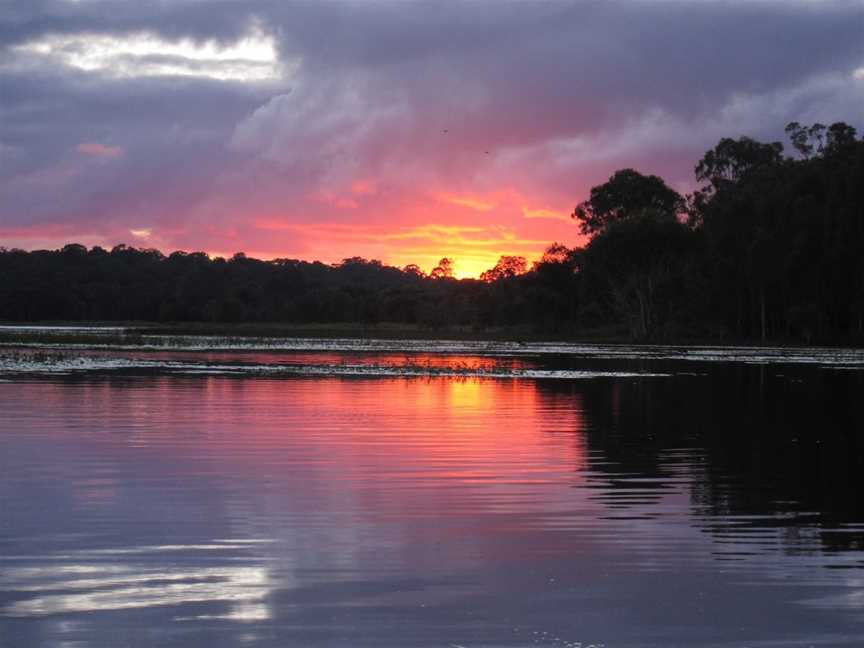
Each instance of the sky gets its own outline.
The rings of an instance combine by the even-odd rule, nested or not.
[[[357,255],[394,265],[417,264],[428,272],[443,255],[454,259],[456,276],[476,276],[505,254],[537,258],[553,240],[571,246],[585,243],[569,215],[590,189],[622,167],[659,175],[682,193],[694,188],[693,165],[723,136],[782,140],[784,124],[845,121],[864,131],[864,0],[664,0],[383,2],[242,0],[0,0],[0,247],[55,248],[71,242],[207,252],[212,255],[335,261]]]

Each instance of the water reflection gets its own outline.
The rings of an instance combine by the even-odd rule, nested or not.
[[[120,631],[129,645],[492,646],[604,644],[608,646],[839,645],[861,642],[864,515],[862,508],[862,374],[809,367],[764,367],[627,360],[604,368],[670,374],[662,379],[633,377],[570,381],[427,378],[263,378],[121,375],[20,380],[0,385],[0,512],[0,646],[117,645],[107,638]],[[587,367],[558,357],[542,366]]]
[[[197,602],[223,602],[229,605],[228,613],[199,618],[223,618],[237,620],[267,620],[270,612],[264,602],[270,592],[268,569],[256,565],[243,566],[202,567],[183,570],[171,569],[172,562],[162,566],[152,559],[153,554],[168,552],[224,551],[243,547],[243,542],[183,546],[135,547],[115,550],[79,551],[71,554],[38,556],[38,560],[48,564],[44,567],[12,567],[5,570],[0,580],[0,587],[33,597],[14,602],[3,610],[6,615],[24,617],[167,606]],[[18,557],[18,561],[24,562],[25,557]],[[149,558],[146,562],[135,562]]]
[[[810,538],[800,539],[810,533],[827,549],[863,549],[864,541],[859,523],[864,519],[864,404],[859,396],[864,392],[864,374],[787,368],[780,371],[738,366],[715,369],[699,381],[619,382],[610,390],[587,385],[582,391],[588,418],[588,445],[601,451],[604,471],[649,477],[661,486],[670,484],[670,470],[684,462],[695,462],[696,473],[689,479],[694,516],[714,519],[705,526],[727,538],[732,528],[741,532],[764,525],[784,530],[783,541],[789,551],[812,545]]]

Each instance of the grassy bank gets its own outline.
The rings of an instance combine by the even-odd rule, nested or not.
[[[333,324],[252,323],[223,324],[202,322],[162,323],[133,321],[115,322],[50,321],[46,322],[0,322],[0,345],[19,346],[50,344],[56,345],[119,346],[143,346],[151,336],[162,337],[164,346],[171,347],[170,337],[201,336],[260,338],[322,338],[326,339],[349,338],[376,340],[445,340],[519,342],[561,342],[595,344],[661,344],[681,346],[780,346],[792,348],[806,346],[789,340],[775,339],[763,341],[748,339],[734,339],[683,334],[658,340],[634,340],[621,328],[601,328],[557,331],[552,333],[532,330],[528,327],[493,327],[482,329],[454,326],[443,328],[434,328],[392,323],[366,324],[355,323]],[[93,331],[104,327],[102,332]]]
[[[452,327],[436,329],[411,325],[386,323],[370,325],[352,323],[346,324],[324,324],[242,323],[237,324],[120,322],[70,322],[1,322],[0,326],[17,327],[6,329],[0,328],[0,344],[12,345],[45,344],[88,344],[133,346],[142,344],[151,336],[170,338],[176,336],[203,336],[263,338],[318,338],[333,339],[344,338],[398,340],[447,340],[532,342],[551,341],[590,342],[599,343],[630,342],[617,330],[600,330],[575,332],[541,333],[525,328],[515,327],[478,330],[468,327]],[[101,327],[108,329],[103,332],[89,331],[83,328],[97,329]]]

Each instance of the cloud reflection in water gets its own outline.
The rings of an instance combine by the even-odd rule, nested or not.
[[[28,597],[0,609],[1,616],[28,617],[87,612],[146,608],[155,606],[218,602],[229,604],[229,610],[226,614],[197,616],[192,618],[225,618],[237,621],[270,619],[269,609],[265,602],[274,588],[268,567],[257,564],[223,565],[200,567],[187,565],[177,570],[169,560],[153,560],[154,556],[179,552],[222,551],[248,549],[256,541],[214,541],[209,544],[148,546],[118,549],[83,550],[67,554],[43,557],[46,567],[13,567],[6,569],[0,579],[0,589],[13,590]],[[95,556],[103,556],[107,559],[122,556],[123,562],[87,562]],[[130,554],[140,556],[139,562],[129,559]],[[52,558],[60,560],[51,565]]]

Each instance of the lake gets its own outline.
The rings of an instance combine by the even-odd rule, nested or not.
[[[51,342],[52,333],[25,348],[9,342],[0,351],[0,647],[226,646],[657,647],[862,646],[864,633],[864,352],[838,349],[736,349],[457,342],[192,338]]]

